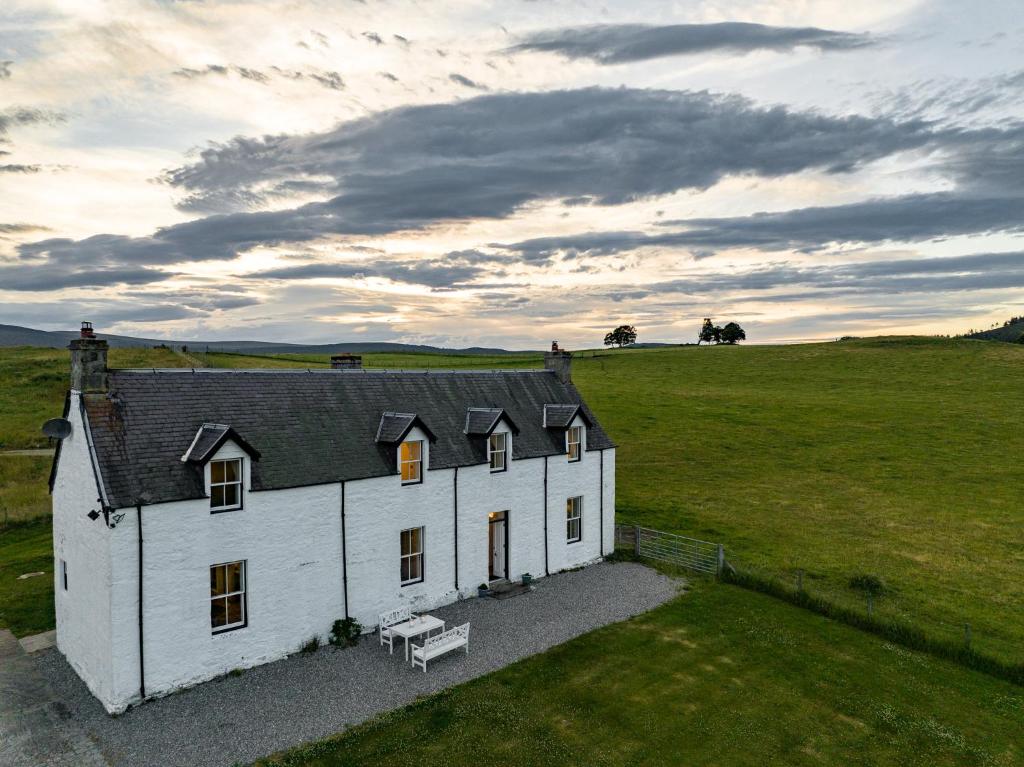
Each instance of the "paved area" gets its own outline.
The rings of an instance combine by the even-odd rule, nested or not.
[[[18,642],[26,653],[31,654],[56,646],[56,631],[52,630],[38,634],[20,638]]]
[[[326,647],[311,655],[300,655],[208,683],[136,708],[119,717],[109,717],[54,648],[33,657],[70,711],[73,718],[98,744],[114,767],[145,765],[216,767],[249,761],[298,744],[326,736],[428,694],[490,672],[602,626],[654,608],[677,595],[682,583],[636,563],[601,564],[537,581],[534,592],[506,600],[470,599],[430,612],[452,625],[471,621],[471,654],[452,653],[428,664],[428,673],[405,664],[399,646],[391,656],[374,635],[365,636],[357,647],[344,650]]]
[[[106,763],[96,746],[72,718],[70,712],[59,700],[33,661],[9,631],[0,630],[0,764],[4,767],[105,767]]]

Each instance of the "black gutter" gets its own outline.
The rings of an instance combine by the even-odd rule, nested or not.
[[[599,486],[600,500],[599,504],[600,514],[600,553],[602,557],[604,556],[603,543],[603,520],[604,516],[603,512],[604,504],[604,462],[603,457],[604,453],[604,449],[600,449],[600,481]]]
[[[456,592],[459,588],[459,572],[458,567],[459,563],[458,550],[458,474],[459,466],[454,467],[453,482],[454,536],[454,578]]]
[[[545,563],[545,576],[549,575],[549,555],[548,551],[549,547],[548,540],[548,457],[545,455],[544,472],[544,502],[543,506],[544,510],[544,541]]]
[[[347,580],[347,541],[346,537],[345,492],[346,480],[341,480],[341,534],[342,542],[343,592],[345,619],[350,618]]]
[[[144,650],[143,593],[143,546],[142,523],[142,504],[136,504],[138,519],[137,537],[138,547],[138,626],[140,673],[140,694],[143,701],[146,699],[145,684]]]

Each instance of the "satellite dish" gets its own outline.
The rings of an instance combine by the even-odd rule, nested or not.
[[[43,424],[42,429],[43,434],[51,438],[59,439],[63,439],[71,435],[72,429],[71,424],[67,419],[61,418],[55,418],[47,421]]]

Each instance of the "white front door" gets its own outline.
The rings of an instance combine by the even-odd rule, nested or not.
[[[489,515],[489,547],[490,551],[489,576],[491,580],[507,578],[506,566],[507,556],[507,522],[505,512],[496,512]]]

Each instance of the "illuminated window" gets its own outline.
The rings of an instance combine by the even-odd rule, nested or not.
[[[581,460],[581,443],[582,427],[578,426],[573,426],[568,429],[566,434],[568,461],[572,462]]]
[[[410,441],[408,442],[403,442],[400,447],[400,464],[402,484],[410,484],[422,482],[422,441]]]
[[[507,467],[506,459],[507,445],[507,433],[495,433],[490,435],[489,440],[489,460],[491,472],[496,472],[505,471]]]
[[[242,627],[246,625],[245,560],[229,563],[215,565],[210,567],[211,591],[211,626],[214,633]]]
[[[583,497],[573,497],[567,499],[566,505],[567,519],[567,543],[572,543],[579,542],[582,538],[582,513]]]
[[[241,459],[210,461],[211,486],[210,491],[210,505],[211,511],[224,511],[242,508],[242,463]]]
[[[401,555],[401,585],[403,586],[423,581],[423,534],[424,528],[420,527],[401,531],[400,537]]]

